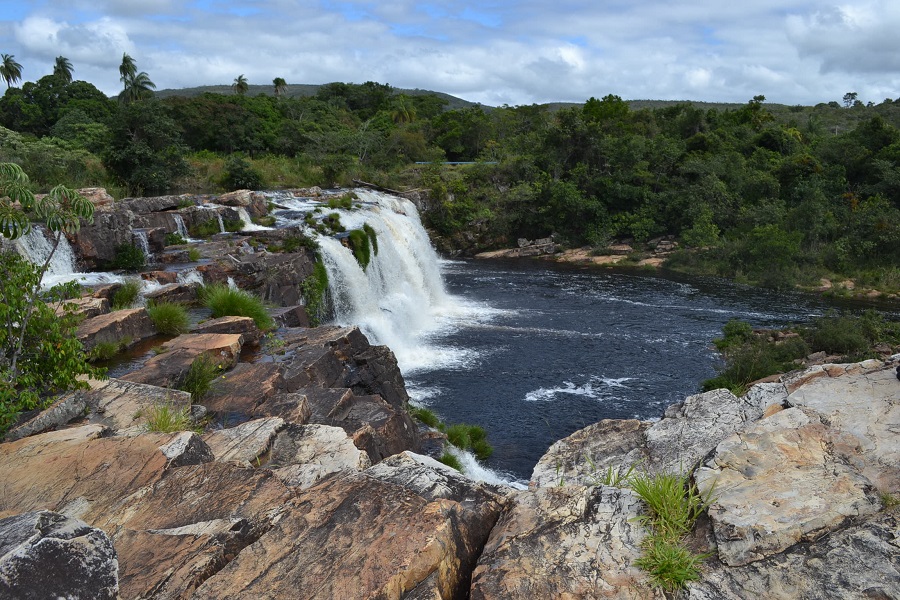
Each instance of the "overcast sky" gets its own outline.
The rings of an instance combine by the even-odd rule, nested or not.
[[[75,79],[85,79],[112,96],[120,91],[118,68],[125,51],[160,89],[231,83],[242,73],[250,84],[270,85],[274,77],[283,77],[288,83],[377,82],[399,87],[436,90],[488,105],[518,105],[556,101],[578,102],[612,93],[627,99],[657,99],[744,102],[761,93],[771,102],[800,105],[839,100],[845,92],[856,91],[863,102],[900,97],[900,52],[896,41],[900,25],[900,0],[848,0],[842,3],[796,0],[465,0],[421,2],[406,0],[0,0],[0,53],[12,54],[23,67],[23,81],[34,81],[51,72],[55,56],[63,55],[73,63]]]

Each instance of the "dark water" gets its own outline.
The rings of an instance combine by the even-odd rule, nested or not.
[[[570,267],[535,261],[453,261],[443,265],[448,292],[502,311],[488,320],[476,319],[442,335],[435,344],[473,350],[476,356],[463,367],[439,368],[411,373],[407,378],[411,392],[448,423],[465,422],[484,426],[495,452],[485,465],[512,478],[527,480],[536,462],[553,442],[603,418],[659,418],[665,407],[699,391],[700,382],[714,375],[717,358],[711,343],[728,320],[736,317],[758,327],[778,327],[809,320],[835,306],[817,295],[761,290],[719,281]]]

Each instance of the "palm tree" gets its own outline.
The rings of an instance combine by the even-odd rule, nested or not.
[[[273,81],[274,88],[274,92],[276,97],[280,97],[286,92],[287,86],[285,79],[280,77],[276,77]]]
[[[247,91],[249,86],[247,80],[243,74],[242,74],[233,81],[232,87],[235,92],[240,95],[244,95]]]
[[[8,88],[13,84],[21,80],[22,65],[14,60],[14,55],[2,54],[0,57],[2,60],[2,64],[0,64],[0,76],[6,81]]]
[[[411,122],[415,120],[417,115],[416,108],[410,97],[404,94],[400,94],[393,97],[391,114],[393,122],[399,124]]]
[[[65,56],[58,56],[55,61],[53,72],[53,75],[61,78],[67,84],[72,82],[73,65]]]
[[[125,104],[149,98],[153,95],[152,90],[157,87],[149,78],[147,72],[140,72],[129,76],[125,79],[123,92],[120,93],[119,100]]]
[[[124,85],[137,74],[137,68],[134,59],[126,53],[123,53],[122,63],[119,68],[120,76],[120,80]]]

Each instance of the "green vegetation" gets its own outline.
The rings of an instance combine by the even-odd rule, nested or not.
[[[359,264],[364,270],[367,268],[371,258],[371,250],[370,239],[365,230],[351,230],[347,239],[350,248]]]
[[[374,229],[367,222],[363,226],[363,230],[366,234],[368,238],[373,253],[377,256],[378,254],[378,244],[377,235]]]
[[[219,374],[221,370],[219,366],[206,354],[201,354],[193,361],[189,370],[177,383],[175,387],[180,390],[185,391],[190,393],[194,403],[200,402],[207,394],[210,390],[213,382]]]
[[[323,322],[327,317],[327,294],[329,281],[327,271],[324,264],[320,260],[314,263],[313,273],[304,279],[300,286],[300,290],[305,302],[306,310],[311,325],[317,326]]]
[[[195,262],[199,261],[202,257],[201,253],[199,249],[195,247],[191,247],[188,251],[188,258],[191,262]]]
[[[141,288],[140,280],[134,279],[127,279],[121,285],[112,295],[111,304],[112,310],[120,310],[133,307],[136,303],[140,294]]]
[[[487,441],[485,429],[477,425],[459,424],[455,424],[447,427],[446,432],[448,440],[451,444],[462,450],[471,450],[474,455],[480,460],[486,460],[492,455],[493,449]]]
[[[127,336],[115,342],[99,342],[92,348],[87,357],[90,362],[103,362],[109,360],[128,347],[132,340],[131,336]]]
[[[225,161],[224,170],[222,177],[222,187],[228,190],[248,189],[253,190],[257,190],[262,189],[263,182],[261,174],[241,155],[232,155]]]
[[[133,244],[123,244],[115,247],[115,257],[108,265],[110,269],[132,272],[138,271],[146,265],[146,257],[144,253],[140,248]]]
[[[79,295],[80,288],[76,282],[54,286],[47,290],[41,290],[41,280],[64,233],[74,233],[79,229],[81,220],[92,222],[93,205],[75,191],[60,185],[55,187],[42,199],[36,200],[30,189],[29,177],[19,165],[0,162],[0,235],[8,239],[15,239],[27,233],[35,220],[41,219],[53,238],[53,250],[42,265],[33,264],[15,252],[7,251],[0,252],[0,435],[4,434],[17,420],[20,412],[49,406],[55,394],[88,386],[79,376],[104,377],[104,372],[89,365],[83,348],[75,333],[78,320],[73,313],[73,305],[65,301]]]
[[[243,290],[230,288],[223,284],[214,284],[200,288],[200,298],[204,305],[211,310],[214,318],[225,316],[244,316],[252,318],[261,331],[266,331],[275,328],[275,324],[262,302],[259,298]]]
[[[178,233],[167,233],[165,237],[165,246],[180,245],[185,244],[188,242]]]
[[[147,311],[158,332],[167,335],[177,335],[185,333],[189,330],[190,326],[187,310],[183,305],[175,303],[154,303],[147,306]]]
[[[226,232],[234,233],[242,230],[244,225],[241,219],[238,218],[234,219],[223,219],[223,226]]]
[[[355,192],[348,192],[338,196],[328,196],[327,205],[330,209],[341,209],[350,210],[353,206],[353,200],[357,199]]]
[[[448,452],[444,452],[438,459],[438,461],[458,471],[463,472],[463,468],[462,464],[458,458],[452,454]]]
[[[189,236],[196,239],[206,239],[213,235],[220,233],[222,228],[220,228],[219,219],[215,216],[211,216],[211,218],[195,224],[189,228]]]
[[[152,432],[169,433],[192,430],[194,428],[190,418],[190,407],[175,408],[173,404],[169,402],[152,405],[143,416],[145,418],[147,429]]]
[[[440,424],[440,420],[434,412],[424,407],[410,407],[409,412],[411,416],[429,427],[437,429]]]
[[[704,390],[726,388],[741,396],[753,381],[775,374],[787,372],[798,368],[798,360],[816,352],[824,352],[830,355],[840,355],[844,361],[861,360],[875,356],[871,350],[875,345],[883,344],[900,350],[900,322],[887,320],[880,313],[870,310],[860,315],[842,315],[831,313],[816,319],[810,325],[789,328],[780,332],[768,332],[754,333],[749,324],[738,321],[730,321],[723,329],[724,337],[713,341],[723,358],[723,364],[717,376],[702,383]]]

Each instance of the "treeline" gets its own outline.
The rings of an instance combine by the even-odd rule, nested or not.
[[[108,98],[89,83],[51,75],[7,90],[0,105],[0,160],[20,163],[38,184],[103,185],[129,195],[225,188],[347,184],[356,177],[391,187],[410,186],[432,190],[429,225],[444,237],[477,232],[482,247],[554,233],[570,246],[591,245],[600,252],[614,240],[629,239],[637,246],[660,235],[675,235],[684,249],[669,260],[674,267],[775,286],[817,282],[821,276],[853,276],[866,286],[900,290],[900,103],[888,99],[877,105],[829,103],[811,107],[769,107],[761,95],[733,109],[702,108],[687,104],[634,110],[617,95],[589,99],[584,105],[554,110],[542,105],[446,110],[446,100],[434,95],[404,95],[383,84],[327,84],[308,97],[231,94],[207,93],[192,97],[142,98],[129,102]],[[456,168],[440,164],[444,161],[475,161],[479,164]]]

